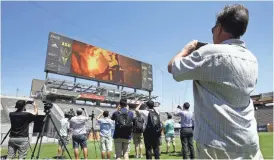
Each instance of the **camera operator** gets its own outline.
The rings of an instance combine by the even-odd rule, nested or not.
[[[64,145],[62,143],[61,139],[58,140],[59,148],[58,146],[57,157],[58,157],[62,156],[64,151],[64,146],[65,144],[67,147],[69,140],[68,141],[69,129],[69,120],[71,119],[71,115],[67,112],[64,113],[64,118],[61,119],[61,127],[60,132],[59,130],[62,140],[63,138]]]
[[[181,110],[179,111],[178,111],[173,115],[178,116],[182,117],[181,118],[181,123],[180,137],[182,146],[182,150],[183,158],[186,159],[187,159],[187,148],[189,149],[190,153],[190,159],[194,159],[195,155],[193,143],[193,130],[194,124],[193,117],[193,113],[189,111],[190,104],[187,101],[183,106],[184,109],[180,108],[182,107],[178,105],[178,107],[177,108]]]
[[[197,143],[198,159],[208,159],[213,157],[215,159],[248,159],[252,157],[257,160],[263,157],[259,148],[259,139],[257,131],[257,125],[254,113],[254,107],[253,102],[250,98],[250,95],[254,89],[258,78],[258,63],[256,58],[246,47],[244,41],[239,39],[246,31],[249,20],[249,10],[242,5],[234,4],[225,7],[217,16],[215,25],[212,29],[213,39],[214,44],[208,44],[200,47],[198,41],[193,41],[186,45],[183,50],[170,61],[168,67],[168,71],[172,74],[174,79],[178,82],[186,80],[193,80],[193,91],[195,107],[194,111],[195,121],[194,137]]]
[[[18,109],[14,112],[10,112],[9,116],[10,118],[11,125],[10,138],[8,144],[8,159],[14,159],[16,155],[17,150],[18,152],[18,159],[23,159],[26,157],[28,148],[29,146],[29,124],[33,121],[35,120],[35,116],[38,114],[38,110],[36,105],[34,101],[33,104],[34,108],[34,112],[33,114],[25,111],[26,103],[26,101],[22,100],[17,100],[15,108],[17,108]]]
[[[72,117],[70,121],[70,126],[72,134],[73,147],[74,149],[75,159],[78,160],[79,158],[79,151],[78,153],[79,143],[83,150],[84,158],[85,159],[87,160],[88,156],[87,143],[87,134],[86,123],[88,122],[89,118],[87,113],[85,109],[83,107],[82,109],[78,108],[76,112],[76,116]],[[85,112],[85,116],[82,115],[83,110]]]

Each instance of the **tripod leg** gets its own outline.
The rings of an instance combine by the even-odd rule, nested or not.
[[[52,118],[50,114],[48,115],[52,123],[53,124],[56,131],[60,139],[62,144],[65,148],[66,151],[70,158],[71,159],[72,159],[70,154],[68,150],[66,145],[65,145],[64,141],[61,136]]]
[[[95,139],[96,139],[94,128],[92,127],[93,135],[93,139],[95,150],[95,154],[97,159],[97,152]]]
[[[39,140],[42,136],[43,131],[44,133],[45,124],[47,117],[47,115],[46,115],[43,121],[42,131],[40,132],[37,138],[34,149],[31,156],[31,159],[33,159],[37,146]]]
[[[48,115],[45,116],[47,117],[45,117],[43,126],[42,131],[40,135],[41,137],[40,138],[40,142],[38,150],[38,155],[37,153],[36,159],[39,159],[41,147],[43,137],[44,129],[45,131],[46,122],[48,118]]]
[[[1,146],[5,140],[11,131],[11,130],[10,128],[7,134],[6,134],[1,143]]]

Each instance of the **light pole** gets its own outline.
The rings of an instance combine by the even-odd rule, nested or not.
[[[17,87],[16,92],[16,98],[18,95],[19,89]]]

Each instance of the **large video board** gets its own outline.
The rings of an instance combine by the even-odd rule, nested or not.
[[[49,72],[59,74],[76,77],[98,81],[133,88],[151,91],[153,90],[152,69],[152,65],[138,61],[128,57],[120,55],[116,53],[91,45],[78,41],[74,40],[52,32],[50,32],[49,36],[47,52],[45,68],[45,72]]]

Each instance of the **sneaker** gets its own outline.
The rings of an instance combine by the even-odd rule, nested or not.
[[[143,156],[141,155],[139,155],[139,158],[143,158]]]
[[[138,159],[140,157],[137,155],[135,155],[135,158]]]

